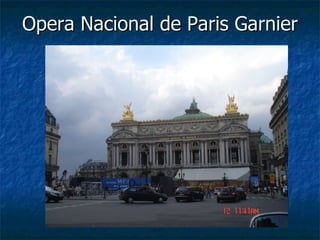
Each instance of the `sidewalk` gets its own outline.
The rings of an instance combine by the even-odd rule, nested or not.
[[[271,195],[270,193],[249,193],[248,196],[259,197],[259,196],[268,198],[272,199]],[[276,194],[275,193],[275,197],[273,199],[287,199],[289,198],[282,195]]]

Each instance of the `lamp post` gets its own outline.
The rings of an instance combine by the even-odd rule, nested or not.
[[[226,174],[225,172],[223,178],[224,186],[227,186],[227,179]]]

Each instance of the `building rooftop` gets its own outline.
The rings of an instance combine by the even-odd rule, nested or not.
[[[188,119],[201,118],[205,118],[212,117],[212,115],[202,112],[201,112],[199,108],[198,110],[197,103],[193,97],[193,100],[191,104],[190,103],[190,108],[185,110],[185,114],[177,116],[173,118],[174,120],[183,119]]]

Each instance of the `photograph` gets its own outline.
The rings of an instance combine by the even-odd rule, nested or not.
[[[45,221],[47,227],[228,227],[288,227],[288,193],[289,189],[288,152],[288,45],[282,45],[103,45],[46,45],[45,50],[45,150]]]

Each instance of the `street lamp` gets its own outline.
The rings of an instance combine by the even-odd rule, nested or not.
[[[226,174],[225,172],[223,178],[224,186],[227,186],[227,179]]]

